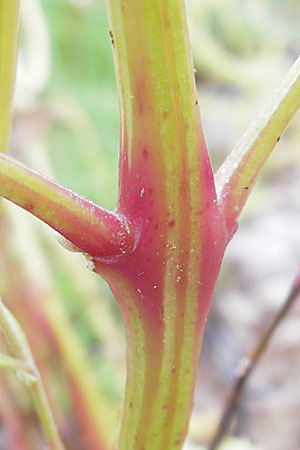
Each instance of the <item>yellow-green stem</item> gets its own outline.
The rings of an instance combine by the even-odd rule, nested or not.
[[[217,191],[219,200],[222,206],[229,234],[233,234],[236,228],[236,222],[255,183],[260,171],[276,145],[280,140],[283,133],[300,106],[300,55],[284,78],[282,84],[273,94],[265,106],[255,118],[233,150],[218,170],[215,177]]]
[[[191,411],[195,377],[205,319],[224,247],[224,239],[221,216],[218,212],[212,172],[203,137],[183,0],[107,0],[110,22],[110,33],[114,53],[120,105],[120,158],[118,210],[130,220],[138,237],[134,251],[109,265],[95,260],[95,270],[109,282],[119,303],[126,327],[128,349],[127,353],[128,375],[119,450],[165,450],[180,449],[184,441]]]
[[[0,106],[0,152],[6,152],[8,145],[11,121],[11,114],[13,91],[18,43],[19,25],[19,0],[1,0],[0,5]]]

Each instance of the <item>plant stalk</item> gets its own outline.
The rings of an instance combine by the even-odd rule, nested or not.
[[[0,153],[0,195],[20,206],[45,222],[57,231],[69,241],[69,249],[84,252],[96,257],[107,258],[114,256],[118,256],[131,251],[134,245],[132,232],[129,222],[121,215],[113,211],[105,210],[91,201],[77,194],[27,167],[10,157]]]
[[[284,78],[281,85],[273,94],[265,106],[255,118],[233,150],[218,170],[215,176],[216,186],[219,201],[222,205],[223,211],[226,221],[228,232],[231,235],[236,231],[236,222],[254,185],[262,167],[278,142],[279,142],[283,133],[300,106],[300,56],[299,56]]]
[[[15,70],[18,45],[19,29],[20,15],[19,0],[1,0],[0,5],[0,106],[0,152],[6,153],[8,146],[11,122],[13,89],[15,77]]]
[[[106,265],[94,257],[95,271],[106,279],[119,303],[126,329],[127,341],[127,384],[119,446],[118,450],[168,450],[181,448],[185,438],[193,401],[195,378],[203,331],[209,305],[226,240],[222,218],[217,204],[212,172],[203,136],[183,0],[133,0],[126,2],[119,0],[107,0],[109,20],[119,94],[120,114],[120,147],[118,212],[128,218],[135,231],[137,245],[133,252]]]
[[[25,337],[18,323],[6,308],[0,299],[0,326],[11,348],[13,355],[25,364],[28,368],[28,372],[19,371],[19,376],[30,389],[37,412],[39,416],[44,433],[50,450],[64,450],[64,447],[57,432],[57,431],[48,402],[38,370],[35,365],[28,345]]]

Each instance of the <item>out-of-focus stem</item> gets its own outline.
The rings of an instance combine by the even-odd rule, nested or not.
[[[10,246],[13,246],[13,252],[23,259],[26,255],[27,264],[19,268],[18,279],[25,290],[23,294],[22,302],[27,314],[27,324],[34,319],[37,329],[37,334],[44,334],[50,341],[52,349],[61,363],[63,372],[66,376],[75,415],[87,446],[94,450],[105,450],[110,449],[116,426],[116,409],[108,400],[100,381],[96,376],[86,351],[78,336],[67,311],[64,307],[50,276],[50,268],[41,253],[40,243],[39,239],[41,231],[39,226],[33,226],[21,210],[9,207],[6,213],[10,213],[10,225],[14,236],[26,235],[26,239],[14,239]],[[9,274],[10,284],[17,284],[14,276]],[[13,293],[14,297],[20,296],[17,288]],[[76,276],[85,284],[85,277],[78,277],[79,271]],[[8,258],[6,265],[13,267],[12,263]],[[47,247],[48,253],[53,251],[52,247]],[[101,320],[98,318],[98,326],[101,326]],[[55,269],[60,271],[60,264]],[[25,324],[24,328],[29,337]],[[84,270],[82,266],[77,270]],[[68,265],[67,258],[64,264]],[[32,291],[31,285],[36,288]],[[90,301],[86,297],[84,301]]]
[[[27,365],[32,374],[23,371],[18,373],[30,390],[43,428],[50,450],[64,450],[64,447],[57,432],[56,428],[48,402],[38,370],[35,365],[28,345],[25,337],[18,323],[6,308],[0,300],[0,326],[11,348],[13,354]]]
[[[256,88],[260,88],[268,82],[269,82],[272,76],[272,72],[270,72],[270,67],[275,66],[274,62],[265,56],[265,55],[250,59],[242,58],[237,56],[232,52],[224,47],[213,34],[214,33],[204,29],[195,21],[191,20],[190,27],[192,42],[194,42],[193,51],[195,63],[198,71],[204,76],[211,80],[215,80],[220,83],[226,83],[247,92],[252,91]],[[199,5],[196,1],[194,5]]]
[[[76,414],[85,428],[89,445],[93,449],[102,450],[106,450],[110,448],[112,439],[116,426],[116,420],[115,411],[111,406],[100,385],[94,373],[75,331],[72,327],[66,312],[58,298],[51,298],[44,301],[43,311],[58,348],[59,355],[67,373],[70,385],[70,391],[74,399],[79,401],[74,406],[76,409]],[[61,332],[62,328],[64,331],[63,335]]]
[[[241,367],[238,371],[238,376],[228,398],[219,424],[216,432],[209,446],[208,450],[216,450],[221,441],[228,431],[238,402],[244,387],[250,376],[267,347],[277,328],[290,310],[300,293],[300,271],[299,271],[288,296],[283,304],[274,317],[272,321],[259,338],[254,348],[248,357],[242,359],[241,363]]]
[[[29,442],[28,429],[26,426],[25,421],[22,421],[23,417],[20,411],[15,403],[12,398],[6,384],[2,382],[5,380],[0,380],[0,396],[1,400],[0,405],[0,413],[2,426],[5,431],[6,440],[8,448],[22,450],[32,450],[32,443]]]
[[[0,5],[0,106],[0,152],[6,152],[8,145],[11,121],[11,113],[16,61],[18,44],[19,26],[19,0],[1,0]]]
[[[28,382],[35,381],[35,377],[30,367],[27,366],[22,360],[12,357],[6,355],[0,354],[0,368],[7,369],[11,369],[19,371],[23,373],[23,376],[28,379]]]

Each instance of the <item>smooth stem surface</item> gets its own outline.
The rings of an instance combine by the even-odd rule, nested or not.
[[[195,377],[203,330],[209,304],[225,243],[222,220],[216,201],[212,172],[203,137],[185,16],[183,1],[149,0],[107,0],[110,23],[110,33],[115,60],[120,106],[120,149],[118,210],[130,220],[137,237],[137,245],[133,252],[106,265],[95,259],[96,271],[108,281],[119,303],[127,334],[127,387],[119,446],[119,450],[168,450],[182,448],[191,411]]]
[[[0,152],[4,153],[7,152],[11,121],[11,114],[13,90],[15,75],[15,68],[18,44],[19,26],[19,0],[1,0],[0,3],[0,106]]]
[[[82,251],[98,257],[107,257],[119,255],[131,250],[133,246],[133,236],[128,221],[122,216],[113,211],[108,211],[68,189],[28,168],[6,155],[0,154],[0,195],[25,209],[49,225],[61,234],[73,244],[78,247],[78,251]]]
[[[18,323],[6,308],[0,299],[0,327],[4,334],[14,356],[22,361],[31,369],[32,375],[30,378],[27,373],[20,372],[20,376],[23,375],[23,380],[28,386],[31,392],[41,423],[49,447],[48,448],[52,450],[64,450],[64,447],[59,437],[43,387],[38,370],[35,365],[28,345],[25,337]]]
[[[217,172],[215,177],[219,200],[223,207],[224,214],[226,221],[229,234],[233,234],[236,228],[236,221],[242,210],[245,203],[261,169],[264,164],[285,130],[290,121],[300,106],[300,55],[287,74],[278,90],[274,93],[266,105],[251,124],[232,152],[225,161]]]

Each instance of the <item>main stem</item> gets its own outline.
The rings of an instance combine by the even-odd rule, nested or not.
[[[108,281],[119,303],[126,327],[128,348],[127,359],[127,384],[119,446],[119,450],[168,450],[181,448],[186,434],[191,409],[197,365],[205,320],[225,244],[222,218],[217,205],[212,173],[203,137],[185,16],[183,0],[107,0],[114,53],[120,105],[120,150],[118,211],[130,220],[136,237],[136,247],[132,253],[107,261],[95,259],[95,270]]]

